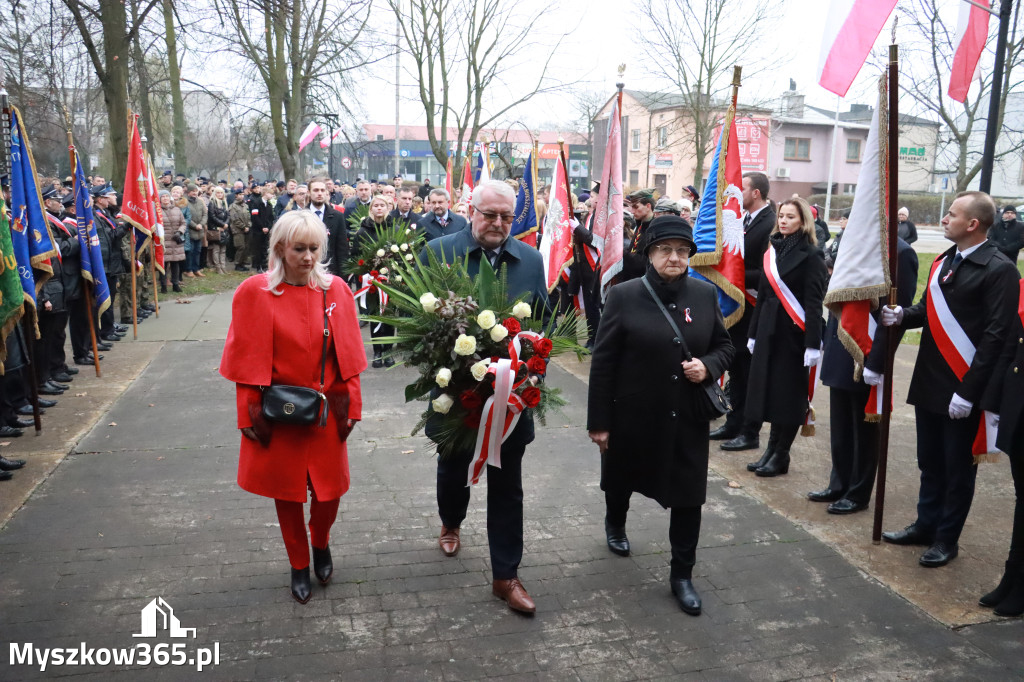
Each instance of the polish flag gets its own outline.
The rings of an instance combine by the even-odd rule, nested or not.
[[[896,5],[896,0],[832,0],[824,32],[819,65],[819,85],[843,98],[866,60],[880,32]]]
[[[948,93],[951,99],[964,103],[987,39],[990,13],[978,6],[961,1],[955,41],[955,50],[952,65]]]
[[[564,157],[564,152],[560,152],[556,165],[546,218],[544,223],[540,249],[543,261],[546,283],[549,292],[553,291],[563,273],[573,262],[572,238],[575,221],[573,216],[568,179]]]
[[[302,133],[299,140],[299,151],[301,152],[304,148],[306,146],[311,143],[322,130],[321,126],[315,122],[311,122]]]
[[[340,134],[342,130],[338,129],[329,137],[326,135],[321,139],[320,143],[320,147],[324,149],[328,148],[337,138]]]

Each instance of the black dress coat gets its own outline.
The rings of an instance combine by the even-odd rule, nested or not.
[[[349,230],[343,213],[335,209],[329,204],[324,204],[322,218],[328,233],[328,249],[329,259],[328,268],[331,274],[342,277],[348,274],[342,271],[350,255]]]
[[[460,232],[469,228],[469,223],[464,217],[449,210],[447,213],[447,218],[448,222],[446,226],[442,226],[437,217],[432,211],[423,214],[418,223],[418,227],[423,233],[426,241],[431,241],[438,238]]]
[[[703,504],[706,497],[709,438],[708,422],[697,418],[696,405],[704,388],[685,379],[681,365],[684,358],[681,344],[674,343],[676,335],[639,277],[611,288],[599,327],[592,360],[589,389],[588,431],[610,431],[608,449],[602,457],[601,489],[612,483],[650,497],[665,507],[695,507]],[[701,360],[714,380],[721,376],[730,362],[734,351],[720,311],[715,286],[686,276],[667,284],[651,268],[646,276],[676,322],[693,357]]]
[[[988,389],[988,397],[984,408],[1000,415],[996,444],[999,449],[1013,457],[1024,457],[1024,303],[1019,302],[1017,315]]]
[[[799,300],[805,311],[805,330],[801,330],[789,316],[772,287],[766,274],[761,279],[757,299],[748,334],[755,342],[747,391],[746,414],[748,419],[783,425],[798,425],[804,422],[808,405],[808,369],[803,366],[805,349],[820,349],[823,329],[822,310],[825,288],[828,276],[822,252],[805,238],[777,264],[780,277]]]

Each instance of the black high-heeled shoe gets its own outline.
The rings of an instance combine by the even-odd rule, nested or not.
[[[333,574],[333,564],[329,546],[321,549],[312,546],[313,571],[321,585],[326,586],[330,581]]]
[[[303,569],[291,569],[291,594],[295,600],[301,604],[305,604],[311,599],[311,593],[310,570],[308,566]]]

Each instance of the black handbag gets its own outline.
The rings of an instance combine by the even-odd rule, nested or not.
[[[728,398],[717,382],[709,377],[700,384],[702,391],[696,405],[698,419],[710,422],[726,414],[731,408]],[[665,317],[675,334],[682,348],[684,359],[688,361],[693,359],[679,328],[661,301],[657,296],[646,277],[641,277],[645,287]]]
[[[263,390],[261,404],[263,416],[267,421],[303,425],[313,425],[319,420],[319,427],[325,427],[328,413],[328,404],[324,393],[325,367],[328,342],[330,335],[326,301],[326,291],[322,291],[324,300],[324,319],[323,342],[320,375],[320,390],[300,386],[284,385],[270,385]]]

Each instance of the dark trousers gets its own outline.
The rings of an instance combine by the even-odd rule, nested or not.
[[[170,261],[166,263],[166,269],[170,274],[171,284],[175,286],[180,286],[182,275],[184,269],[185,261]]]
[[[108,276],[108,285],[110,292],[110,298],[111,304],[100,316],[100,334],[106,334],[113,333],[115,320],[114,318],[115,300],[119,293],[118,289],[119,275]],[[125,292],[120,292],[121,296]]]
[[[588,340],[592,343],[596,338],[597,330],[599,326],[601,314],[601,302],[599,277],[598,273],[582,272],[581,277],[580,296],[584,306],[588,333]]]
[[[975,409],[968,418],[954,420],[943,414],[938,414],[916,407],[918,465],[921,472],[919,498],[917,508],[917,526],[925,532],[933,536],[936,542],[957,543],[967,518],[973,499],[977,469],[972,456],[972,446],[979,424],[979,413]]]
[[[859,385],[854,391],[835,388],[830,388],[830,423],[832,468],[828,488],[841,492],[845,498],[859,504],[866,504],[870,501],[878,462],[878,444],[879,432],[878,423],[865,421],[865,410],[870,390],[869,386]]]
[[[259,237],[254,236],[252,240],[252,249],[251,253],[253,269],[266,269],[268,256],[267,249],[269,235],[265,235],[260,230]]]
[[[671,507],[670,512],[670,521],[669,536],[671,548],[670,579],[690,579],[696,559],[696,550],[699,539],[702,506],[695,507]],[[605,490],[606,512],[606,521],[609,526],[623,527],[626,523],[631,491],[627,489],[618,489],[610,486]]]
[[[493,579],[500,580],[515,578],[523,555],[523,497],[521,465],[526,445],[510,445],[506,443],[501,450],[501,469],[487,465],[487,528]],[[459,528],[466,516],[472,490],[467,484],[469,466],[473,458],[472,451],[462,455],[438,458],[437,477],[437,495],[439,514],[442,524],[448,528]]]
[[[64,368],[65,358],[63,348],[66,337],[64,331],[68,318],[67,311],[55,312],[48,312],[40,309],[38,319],[40,336],[35,342],[35,367],[36,379],[40,385],[50,379],[54,373]]]
[[[1008,561],[1012,563],[1024,564],[1024,451],[1010,455],[1011,472],[1014,484],[1016,500],[1013,521],[1013,526]],[[1016,428],[1022,428],[1019,424]]]
[[[732,408],[726,419],[726,424],[729,428],[749,437],[756,438],[760,431],[762,423],[757,421],[751,421],[746,418],[745,407],[750,370],[752,356],[746,348],[747,342],[746,330],[749,325],[737,325],[730,329],[730,335],[735,351],[729,370],[729,397]],[[736,329],[742,327],[741,331]]]
[[[87,304],[85,297],[69,302],[69,329],[73,354],[76,359],[85,357],[92,352]]]
[[[393,326],[377,322],[370,322],[370,335],[372,339],[390,336],[394,336],[395,330]],[[367,292],[367,303],[370,314],[375,315],[385,314],[387,312],[381,310],[379,299],[379,291],[372,289]],[[373,344],[374,355],[389,351],[393,344]]]

